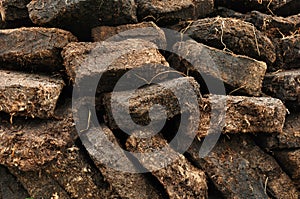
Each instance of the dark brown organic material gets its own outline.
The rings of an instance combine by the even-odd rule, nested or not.
[[[296,69],[298,70],[294,70],[278,72],[270,73],[265,76],[265,78],[263,86],[265,93],[272,96],[280,99],[284,102],[289,102],[293,103],[298,104],[300,103],[300,69]]]
[[[237,91],[251,95],[258,96],[261,94],[262,81],[266,72],[267,66],[264,62],[260,62],[250,58],[227,53],[223,51],[189,40],[185,42],[179,42],[174,45],[173,49],[175,53],[183,58],[174,57],[170,59],[170,63],[174,68],[187,74],[188,73],[201,75],[205,75],[216,79],[215,81],[220,80],[224,82],[228,86],[228,90],[235,92]],[[183,62],[179,62],[184,58]]]
[[[88,155],[81,150],[75,145],[66,149],[63,153],[59,155],[57,159],[46,166],[44,170],[51,178],[58,182],[61,187],[69,194],[71,198],[84,198],[88,199],[101,198],[105,198],[109,199],[115,198],[119,198],[118,194],[110,188],[108,183],[104,181],[104,178],[96,168],[90,164],[90,160],[88,159]]]
[[[28,193],[27,192],[23,187],[19,181],[18,182],[17,178],[10,173],[7,168],[1,165],[0,168],[0,177],[1,175],[0,182],[0,199],[13,198],[25,198],[29,197]]]
[[[137,138],[134,132],[131,137],[127,140],[126,145],[128,150],[132,152],[145,154],[145,158],[140,158],[141,164],[152,172],[152,173],[160,182],[165,188],[170,199],[189,198],[205,199],[209,197],[207,195],[207,191],[206,178],[204,172],[199,169],[195,168],[190,162],[188,162],[184,156],[176,152],[170,147],[165,139],[160,135],[156,135],[150,138]],[[152,157],[155,153],[156,150],[162,149],[162,147],[166,149],[165,153],[166,157],[160,156],[156,153],[157,156]],[[172,163],[168,165],[163,164],[165,157],[171,160],[173,159]],[[164,167],[158,170],[156,169],[160,167]],[[152,154],[153,155],[148,155],[144,153]],[[145,132],[138,132],[143,134]]]
[[[285,121],[286,109],[283,103],[279,99],[264,97],[253,97],[233,96],[211,95],[207,98],[202,98],[203,102],[200,107],[200,124],[198,133],[198,137],[202,137],[206,136],[209,130],[216,130],[220,129],[223,133],[259,133],[263,132],[268,133],[281,133]],[[224,109],[223,113],[222,115],[222,109]]]
[[[277,198],[291,198],[295,199],[298,198],[298,192],[290,178],[285,174],[272,156],[268,155],[255,145],[249,136],[240,136],[236,135],[234,136],[230,136],[230,139],[221,139],[211,152],[206,157],[202,158],[199,157],[199,150],[201,143],[197,141],[194,143],[188,152],[195,164],[196,164],[205,171],[218,189],[218,190],[222,192],[226,198],[266,198],[271,196]]]
[[[92,35],[93,39],[95,42],[104,41],[120,41],[128,39],[142,39],[151,42],[155,44],[159,47],[163,49],[166,48],[167,43],[166,42],[165,34],[162,29],[159,28],[155,23],[151,22],[141,22],[143,23],[133,24],[128,24],[115,27],[111,26],[100,26],[92,29]]]
[[[0,111],[8,113],[12,116],[17,115],[27,116],[31,117],[48,118],[52,116],[56,107],[57,101],[60,95],[63,88],[64,84],[63,80],[59,78],[52,78],[45,76],[29,74],[17,72],[13,72],[4,70],[0,70],[0,75],[3,82],[0,86]]]
[[[31,1],[29,0],[1,0],[0,3],[0,25],[2,20],[4,28],[20,27],[18,26],[20,26],[32,24],[30,22],[28,11],[26,5]]]
[[[141,125],[148,125],[150,122],[154,124],[165,120],[165,119],[169,120],[180,114],[190,114],[189,117],[192,117],[195,112],[198,108],[198,104],[193,104],[193,100],[187,99],[194,97],[197,102],[200,102],[201,96],[198,83],[191,77],[183,77],[163,82],[159,85],[152,85],[136,90],[117,92],[113,93],[116,97],[116,99],[112,99],[112,92],[104,95],[103,101],[106,114],[105,118],[110,128],[115,129],[119,128],[115,121],[117,119],[122,122],[122,126],[129,129],[134,128],[131,124],[133,121]],[[166,113],[162,112],[156,112],[150,119],[149,112],[154,105],[160,105],[165,107]],[[115,104],[120,113],[116,116],[112,114],[112,104]],[[127,96],[131,96],[129,99],[129,107],[126,98]],[[191,120],[197,122],[196,118],[190,118]],[[177,97],[174,93],[175,92],[179,93]],[[192,87],[193,91],[190,90]]]
[[[300,49],[300,34],[290,36],[279,39],[275,39],[275,42],[277,50],[277,60],[275,64],[275,69],[272,70],[284,69],[287,69],[300,68],[299,64],[300,58],[299,47]]]
[[[10,172],[15,176],[17,177],[17,178],[28,192],[31,197],[36,198],[52,198],[67,199],[71,199],[70,195],[59,185],[57,181],[56,181],[44,171],[40,171],[40,172],[33,171],[27,172],[21,171],[15,168],[10,168]]]
[[[239,19],[227,18],[215,17],[217,18],[207,18],[198,20],[191,23],[181,31],[199,42],[220,49],[225,49],[231,51],[236,54],[249,56],[250,57],[270,63],[274,62],[276,58],[275,49],[270,39],[264,35],[251,24],[243,21]]]
[[[118,142],[111,130],[104,125],[100,125],[105,135],[97,134],[96,128],[91,128],[87,133],[83,133],[81,138],[84,140],[85,146],[90,156],[93,160],[98,169],[99,169],[106,180],[111,186],[118,194],[122,198],[137,198],[141,199],[148,198],[152,198],[159,199],[164,197],[158,191],[146,177],[144,174],[138,173],[131,173],[118,171],[114,167],[118,168],[118,164],[124,164],[129,162],[132,164],[125,154],[119,146]],[[101,157],[101,153],[106,152],[104,154],[111,153],[112,149],[107,143],[107,140],[102,136],[104,136],[113,144],[119,148],[114,154],[114,160],[116,157],[116,161],[109,162]],[[138,172],[138,170],[135,171]]]
[[[269,150],[285,149],[294,148],[300,148],[300,117],[299,113],[291,113],[293,114],[287,116],[282,133],[269,135],[260,135],[256,137],[256,141],[260,146]]]
[[[100,79],[100,83],[97,89],[98,93],[112,91],[117,81],[127,72],[131,70],[135,70],[135,76],[138,77],[140,82],[142,78],[150,81],[152,77],[159,73],[164,71],[163,68],[169,66],[165,59],[158,50],[156,45],[148,41],[137,39],[128,39],[128,40],[117,42],[76,43],[72,43],[66,46],[63,51],[62,54],[64,58],[64,63],[66,70],[71,82],[75,83],[75,78],[78,86],[86,86],[84,89],[88,90],[91,82],[98,82]],[[130,89],[132,86],[130,81],[122,85],[123,89]],[[152,69],[151,72],[144,72],[146,66],[148,66]],[[130,75],[126,78],[130,80]]]
[[[240,11],[245,12],[253,10],[257,10],[271,13],[280,8],[283,7],[287,6],[288,4],[289,3],[293,1],[296,2],[297,0],[251,0],[216,0],[216,4],[219,6],[223,6],[229,8]],[[291,7],[290,7],[291,9],[293,8]]]
[[[15,65],[14,70],[20,70],[23,68],[27,68],[27,70],[36,70],[46,72],[52,72],[61,70],[62,59],[60,53],[62,48],[72,41],[77,41],[77,39],[69,32],[62,30],[53,28],[49,28],[31,27],[33,28],[28,28],[10,29],[0,30],[0,41],[1,45],[0,56],[0,68],[4,68],[8,65]]]
[[[184,1],[178,0],[168,0],[164,1],[148,0],[136,0],[138,8],[137,13],[140,21],[148,20],[152,20],[160,24],[167,24],[177,22],[182,20],[195,19],[202,17],[212,12],[214,7],[214,0],[188,0]]]
[[[70,111],[70,105],[65,105],[57,110],[61,118],[50,120],[15,118],[10,118],[2,115],[0,118],[0,159],[0,163],[9,167],[15,167],[23,171],[28,171],[37,170],[47,163],[58,157],[61,151],[73,143],[77,136],[74,125],[73,119]]]
[[[92,0],[83,0],[65,1],[51,0],[45,1],[33,0],[27,5],[28,9],[30,18],[35,24],[42,25],[51,25],[57,27],[64,28],[73,32],[78,36],[85,38],[87,38],[91,28],[101,25],[119,25],[129,23],[133,23],[137,22],[136,11],[136,6],[134,0],[118,0],[114,1]]]

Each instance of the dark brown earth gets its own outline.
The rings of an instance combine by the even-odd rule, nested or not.
[[[296,199],[300,197],[300,51],[300,0],[113,0],[0,0],[0,126],[0,199],[146,199],[247,198]]]
[[[263,80],[267,67],[266,63],[255,60],[245,56],[232,54],[207,46],[192,40],[176,43],[173,47],[174,52],[179,56],[169,57],[170,64],[176,69],[188,75],[191,74],[199,77],[199,75],[208,79],[211,77],[224,82],[227,86],[228,93],[235,93],[235,92],[257,96],[261,95],[262,80]]]

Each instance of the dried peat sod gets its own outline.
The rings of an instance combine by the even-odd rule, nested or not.
[[[300,0],[44,0],[0,0],[0,199],[212,199],[216,198],[233,199],[296,199],[300,197]]]

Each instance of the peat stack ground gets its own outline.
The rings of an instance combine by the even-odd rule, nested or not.
[[[118,0],[46,0],[0,0],[0,199],[104,199],[170,199],[249,198],[300,199],[300,4],[299,0]]]

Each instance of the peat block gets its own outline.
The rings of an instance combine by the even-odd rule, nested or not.
[[[102,26],[96,27],[92,29],[92,37],[95,42],[104,41],[120,41],[128,39],[142,39],[151,42],[155,44],[159,47],[164,49],[165,47],[166,49],[166,40],[165,35],[162,29],[159,28],[155,23],[151,22],[141,22],[143,23],[133,24],[128,24],[115,27],[113,26]]]
[[[10,172],[15,176],[16,176],[18,180],[24,187],[28,192],[30,196],[30,197],[39,199],[44,198],[55,199],[53,198],[66,199],[71,199],[70,195],[59,185],[59,183],[49,176],[44,170],[40,170],[39,172],[35,171],[24,172],[15,168],[9,168]]]
[[[286,109],[283,103],[278,99],[267,97],[255,97],[233,96],[213,95],[209,95],[208,98],[202,98],[202,103],[200,107],[200,124],[198,132],[198,137],[202,137],[206,136],[209,130],[220,130],[224,133],[263,133],[261,132],[270,133],[281,133],[285,121]],[[224,113],[222,115],[222,109]]]
[[[45,164],[55,159],[59,155],[61,150],[63,150],[71,144],[77,137],[71,112],[70,105],[58,108],[57,112],[61,118],[51,120],[47,120],[18,118],[11,118],[1,115],[0,119],[1,123],[0,128],[0,163],[9,167],[15,167],[23,171],[30,171],[37,170]]]
[[[275,64],[275,69],[279,70],[280,69],[287,69],[285,70],[296,68],[300,68],[300,50],[299,52],[300,44],[300,34],[297,34],[290,36],[279,39],[275,39],[274,42],[276,46],[277,50],[277,59]]]
[[[224,18],[235,18],[240,19],[244,21],[249,22],[271,39],[271,40],[275,38],[281,38],[284,36],[289,36],[293,34],[299,29],[300,25],[300,14],[298,14],[286,17],[276,16],[270,14],[266,14],[255,10],[245,14],[240,13],[227,8],[221,7],[219,7],[215,13]]]
[[[263,91],[267,94],[273,97],[280,99],[284,102],[288,103],[293,103],[299,106],[300,102],[300,69],[295,69],[297,70],[293,70],[278,72],[270,73],[266,74],[263,85]]]
[[[181,31],[184,33],[199,42],[219,49],[226,49],[236,54],[244,55],[269,63],[273,63],[276,58],[275,48],[270,39],[261,32],[254,27],[253,24],[243,21],[239,19],[227,18],[215,17],[217,18],[210,18],[200,19],[191,23]]]
[[[195,41],[189,40],[185,42],[178,42],[173,47],[173,51],[179,56],[170,56],[169,61],[171,66],[180,71],[187,74],[194,74],[197,76],[203,76],[203,75],[214,78],[215,83],[220,80],[224,82],[227,88],[228,92],[238,92],[250,95],[259,96],[261,93],[262,81],[264,77],[267,67],[266,63],[252,59],[246,56],[236,55],[204,45]]]
[[[164,82],[160,84],[155,84],[135,90],[117,92],[104,94],[103,100],[105,112],[106,112],[105,117],[106,121],[111,129],[118,129],[120,125],[128,131],[133,131],[135,127],[131,125],[133,121],[140,125],[146,125],[150,123],[155,124],[165,120],[169,120],[180,114],[191,114],[187,117],[193,117],[199,106],[193,103],[194,98],[197,104],[201,100],[201,96],[198,83],[191,77],[182,77]],[[165,107],[165,112],[159,111],[155,112],[150,119],[149,113],[154,105],[160,105]],[[116,107],[118,107],[118,114],[113,116],[112,108],[112,103]],[[197,118],[191,118],[191,122]],[[116,123],[116,121],[123,123]]]
[[[4,199],[21,198],[25,198],[29,197],[28,193],[27,192],[22,185],[17,179],[17,178],[10,173],[7,168],[1,165],[0,168],[0,177],[1,175],[0,182],[0,199]]]
[[[63,28],[72,31],[75,35],[84,38],[88,37],[83,33],[89,33],[91,28],[101,25],[118,25],[137,22],[136,11],[136,6],[134,0],[118,0],[114,1],[104,0],[81,0],[67,1],[51,0],[45,1],[33,0],[28,4],[28,8],[30,19],[36,24],[43,26],[45,25]]]
[[[67,74],[72,82],[77,84],[77,87],[86,87],[82,90],[89,90],[91,86],[91,82],[100,82],[97,91],[99,93],[112,91],[115,85],[121,77],[129,80],[124,82],[120,89],[129,89],[132,87],[133,83],[129,81],[134,75],[137,82],[143,79],[150,81],[152,77],[165,70],[167,70],[169,65],[158,50],[156,45],[148,41],[137,39],[128,39],[128,40],[117,42],[110,42],[80,43],[71,43],[65,47],[62,53]],[[127,76],[123,74],[131,70],[135,73]],[[145,66],[149,66],[150,70],[145,70]],[[92,93],[93,96],[96,93]]]
[[[47,28],[33,27],[29,28],[10,29],[0,30],[0,41],[1,45],[0,56],[0,68],[4,68],[8,65],[15,65],[14,70],[21,70],[21,68],[25,68],[46,72],[52,72],[61,70],[62,60],[60,53],[62,48],[70,42],[73,41],[77,41],[77,39],[69,32],[63,30],[52,28]]]
[[[119,198],[117,193],[113,190],[112,190],[107,182],[105,182],[103,177],[96,167],[91,164],[91,162],[88,158],[88,154],[86,153],[75,145],[66,149],[58,158],[47,165],[44,170],[49,176],[58,182],[61,187],[73,198],[84,198],[88,199],[101,198]]]
[[[283,7],[287,6],[290,2],[294,1],[296,2],[297,0],[250,0],[216,0],[216,6],[221,6],[229,8],[242,12],[248,12],[254,10],[256,10],[270,13],[275,11],[280,8]],[[291,6],[290,9],[293,9]]]
[[[299,190],[300,190],[300,169],[299,171],[300,165],[300,149],[294,149],[292,150],[288,150],[276,151],[275,150],[274,155],[278,162],[287,173],[292,179],[295,183]]]
[[[126,146],[127,150],[131,151],[131,152],[144,154],[143,158],[139,158],[139,160],[144,167],[152,171],[152,175],[154,175],[164,187],[170,199],[189,198],[196,198],[203,199],[208,198],[207,193],[207,188],[206,179],[205,175],[203,171],[199,169],[194,167],[184,156],[176,152],[168,145],[167,141],[159,134],[155,135],[150,138],[144,138],[134,137],[137,135],[134,133],[127,139]],[[152,157],[157,150],[164,148],[166,157],[164,155]],[[164,165],[163,163],[165,158],[174,159],[169,165]],[[138,132],[141,133],[143,134],[145,132]],[[152,154],[148,155],[144,153]],[[160,167],[164,168],[158,169]]]
[[[227,198],[265,198],[269,197],[280,198],[298,198],[298,193],[293,183],[286,173],[283,172],[281,168],[273,157],[263,152],[259,147],[255,145],[251,138],[247,136],[234,135],[229,138],[224,138],[220,139],[212,151],[205,158],[200,158],[199,151],[201,144],[199,141],[195,141],[188,152],[194,163],[204,170],[217,188]]]
[[[119,144],[116,138],[110,129],[105,126],[101,124],[102,131],[105,133],[102,135],[93,127],[90,128],[88,132],[82,134],[83,143],[90,156],[99,170],[102,174],[105,179],[121,198],[136,198],[140,199],[149,198],[155,198],[159,199],[163,197],[155,187],[144,174],[140,173],[132,173],[119,171],[114,168],[118,168],[118,164],[132,164],[124,152],[119,146]],[[107,142],[111,142],[115,146],[117,146],[118,150],[114,151]],[[103,158],[103,154],[109,154],[113,159],[108,162],[107,157]],[[138,172],[138,169],[135,171]]]
[[[31,24],[30,22],[29,15],[27,7],[26,7],[30,0],[1,0],[0,3],[0,22],[2,18],[2,20],[5,24],[5,28],[19,27],[22,26]]]
[[[212,12],[214,8],[214,0],[188,0],[184,1],[178,0],[167,0],[163,1],[149,0],[137,0],[137,14],[140,21],[149,20],[154,21],[159,24],[170,24],[178,22],[183,20],[196,19],[200,17],[203,17]]]
[[[289,115],[286,118],[284,126],[282,133],[278,134],[266,135],[260,135],[256,137],[255,141],[262,147],[268,150],[286,149],[295,148],[300,148],[300,114],[298,113],[293,113]]]
[[[272,40],[272,36],[274,36],[280,38],[284,35],[285,36],[291,35],[292,34],[299,29],[300,25],[300,14],[295,15],[287,17],[274,16],[265,14],[258,11],[253,11],[249,14],[245,15],[244,20],[249,22],[253,24],[260,30],[270,37]]]
[[[46,118],[52,117],[54,113],[58,99],[64,86],[63,80],[59,78],[51,78],[46,76],[31,74],[1,70],[0,71],[0,75],[3,83],[0,86],[0,111],[6,112],[13,116],[18,115],[33,117]]]

